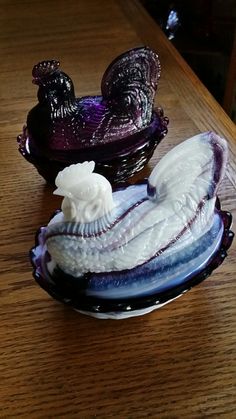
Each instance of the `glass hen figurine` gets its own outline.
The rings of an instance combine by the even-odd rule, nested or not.
[[[60,70],[58,60],[44,61],[34,66],[32,73],[34,82],[38,87],[38,104],[28,113],[27,124],[23,129],[23,133],[18,136],[19,149],[22,155],[37,168],[38,172],[48,181],[53,183],[58,172],[71,164],[91,160],[96,161],[96,171],[104,175],[113,183],[123,181],[141,169],[151,157],[157,145],[167,132],[168,118],[164,117],[162,108],[154,109],[154,99],[160,74],[160,64],[157,54],[146,47],[141,47],[129,51],[116,58],[106,70],[101,83],[101,96],[91,96],[76,98],[73,83],[69,76]]]
[[[230,213],[221,210],[217,194],[218,187],[223,178],[227,160],[227,142],[213,133],[203,133],[187,140],[170,151],[154,168],[148,180],[142,183],[120,188],[113,192],[109,181],[103,176],[94,172],[94,162],[86,162],[65,168],[56,178],[56,194],[63,196],[62,211],[57,212],[46,227],[41,228],[36,239],[36,245],[31,252],[31,259],[34,269],[35,279],[49,294],[80,311],[101,318],[122,318],[147,313],[174,299],[190,288],[206,278],[222,263],[232,242],[233,234],[230,228],[232,218]]]

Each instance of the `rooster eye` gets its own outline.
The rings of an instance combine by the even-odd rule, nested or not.
[[[54,97],[54,96],[58,95],[57,94],[56,90],[51,90],[50,92],[50,96]]]

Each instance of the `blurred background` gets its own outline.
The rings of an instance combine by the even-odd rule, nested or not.
[[[167,36],[215,98],[221,105],[232,119],[236,122],[236,0],[177,0],[173,1],[165,0],[142,0],[142,4],[161,27]]]

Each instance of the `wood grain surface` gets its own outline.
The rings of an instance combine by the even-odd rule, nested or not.
[[[64,70],[71,75],[78,95],[99,93],[101,76],[112,59],[120,53],[135,46],[146,44],[159,53],[162,66],[162,74],[156,104],[161,105],[170,119],[169,133],[158,148],[148,167],[136,177],[147,175],[155,162],[177,143],[199,132],[212,129],[229,140],[230,160],[226,177],[219,192],[223,208],[231,211],[236,218],[236,142],[236,130],[234,125],[137,1],[131,0],[40,0],[1,0],[0,27],[1,104],[0,131],[1,140],[0,155],[0,186],[1,210],[0,235],[0,312],[0,418],[110,418],[206,418],[236,418],[236,247],[234,243],[224,264],[207,280],[164,308],[142,317],[118,321],[101,321],[81,315],[54,301],[36,285],[33,279],[28,254],[38,226],[46,224],[51,214],[60,204],[60,198],[52,195],[52,190],[37,173],[35,169],[19,155],[15,137],[20,133],[28,112],[36,102],[36,88],[31,83],[31,67],[40,60],[54,58],[59,59]]]

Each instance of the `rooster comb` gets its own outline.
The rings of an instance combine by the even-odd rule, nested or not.
[[[34,66],[32,71],[32,75],[34,79],[39,79],[44,78],[58,71],[59,65],[60,67],[60,62],[56,60],[46,60],[48,61],[44,61],[40,62]]]

